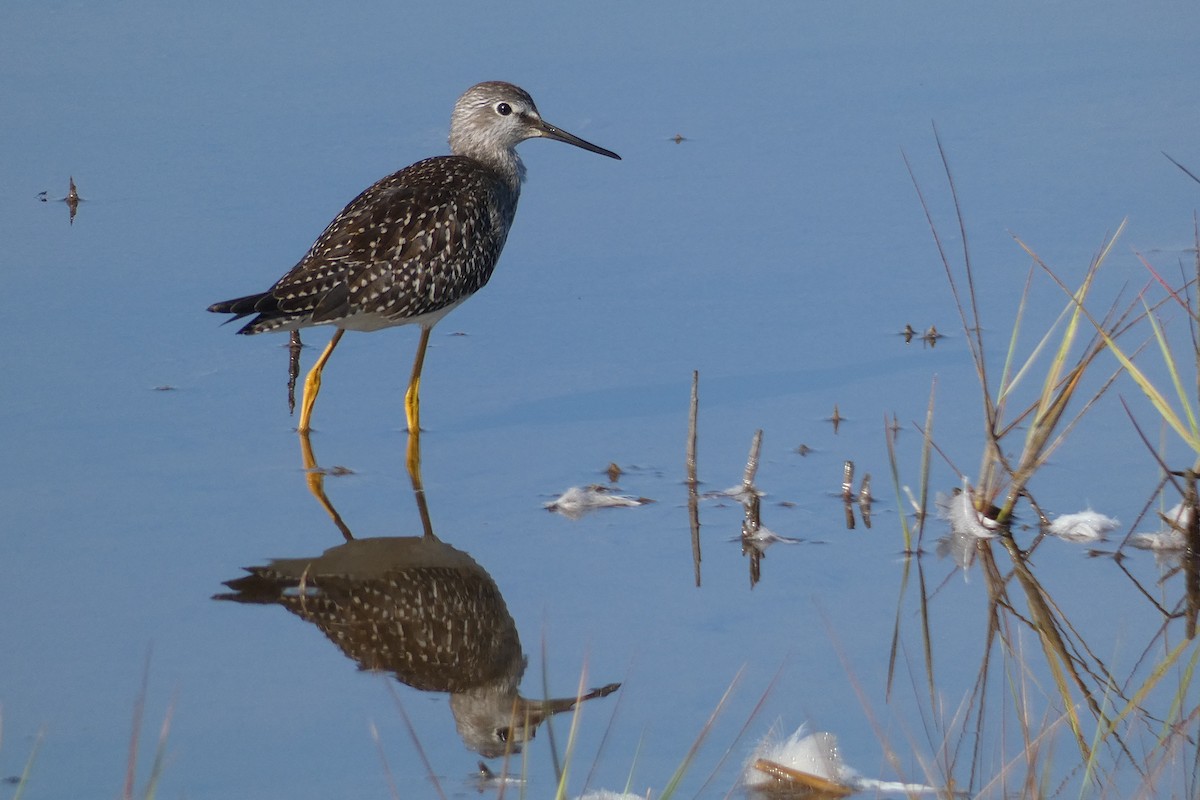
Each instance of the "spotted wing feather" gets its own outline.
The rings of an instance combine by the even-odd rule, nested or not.
[[[463,300],[483,286],[492,275],[515,211],[518,192],[482,164],[469,158],[452,156],[427,159],[382,179],[359,195],[334,219],[300,262],[267,292],[216,304],[209,309],[244,316],[258,314],[239,332],[252,333],[294,329],[316,324],[345,322],[348,326],[385,327],[438,311]]]

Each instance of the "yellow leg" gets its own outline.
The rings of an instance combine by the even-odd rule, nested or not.
[[[302,461],[306,477],[306,482],[310,492],[325,510],[342,533],[346,540],[351,542],[354,538],[352,533],[328,498],[324,489],[324,483],[325,471],[318,466],[313,452],[308,431],[300,431],[299,435],[302,453]]]
[[[405,397],[405,407],[408,430],[410,434],[418,434],[420,430],[419,419],[419,386],[424,357],[430,335],[431,328],[422,326],[421,334],[409,384]]]
[[[302,401],[300,422],[297,431],[306,435],[310,430],[310,421],[313,407],[321,385],[321,374],[324,367],[343,334],[345,330],[338,328],[327,346],[306,377]]]

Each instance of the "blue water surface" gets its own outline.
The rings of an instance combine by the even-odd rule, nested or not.
[[[453,100],[478,80],[511,80],[530,91],[548,121],[621,154],[619,163],[546,141],[521,145],[529,175],[515,225],[492,283],[435,328],[423,380],[423,472],[434,531],[487,570],[504,597],[530,662],[521,690],[529,698],[621,681],[620,692],[584,706],[569,786],[631,787],[662,789],[732,682],[737,686],[683,782],[686,794],[725,795],[757,738],[807,722],[839,734],[847,760],[866,773],[897,777],[889,748],[907,778],[924,780],[934,749],[922,720],[953,713],[970,691],[985,649],[987,596],[981,578],[929,557],[940,710],[929,710],[915,610],[900,598],[903,545],[885,447],[885,415],[899,418],[901,483],[919,482],[919,435],[936,376],[936,488],[948,491],[981,463],[981,399],[965,341],[907,160],[955,259],[963,248],[934,133],[952,166],[997,371],[1030,263],[1015,235],[1073,284],[1122,219],[1129,222],[1095,289],[1102,305],[1147,283],[1139,253],[1166,271],[1189,267],[1199,187],[1162,155],[1200,169],[1196,4],[870,3],[357,4],[256,2],[221,5],[59,2],[9,5],[0,24],[0,272],[4,285],[0,395],[0,653],[1,773],[15,776],[42,737],[26,798],[115,795],[124,782],[136,698],[150,660],[138,786],[147,780],[159,725],[172,713],[159,797],[390,797],[380,750],[406,797],[436,794],[388,684],[393,686],[443,791],[467,797],[478,758],[458,739],[445,695],[422,693],[358,668],[312,627],[282,609],[211,601],[245,566],[318,554],[344,539],[308,490],[285,394],[285,336],[235,337],[205,306],[269,287],[362,187],[419,158],[443,152]],[[312,440],[320,464],[351,469],[324,486],[356,537],[418,536],[422,529],[405,467],[402,398],[417,334],[409,328],[347,336],[326,372]],[[1158,469],[1120,408],[1118,391],[1158,430],[1138,391],[1128,382],[1109,395],[1039,476],[1039,499],[1057,513],[1093,506],[1131,525],[1158,482]],[[1125,675],[1160,618],[1110,563],[1055,540],[1037,558],[1048,587]],[[768,549],[756,587],[737,541],[743,510],[730,499],[701,502],[702,586],[695,586],[684,471],[691,372],[700,371],[699,472],[705,492],[739,483],[753,432],[765,431],[758,478],[767,526],[807,542]],[[568,520],[542,507],[569,486],[603,482],[610,461],[624,468],[619,489],[657,502]],[[847,531],[838,493],[845,459],[874,476],[875,524]],[[1040,271],[1028,314],[1027,354],[1066,300]],[[530,796],[554,791],[548,734],[529,746]],[[907,324],[950,334],[931,349],[896,335]],[[886,693],[891,638],[899,617],[901,683]],[[72,177],[83,199],[72,222],[62,201]],[[1132,567],[1153,584],[1154,559],[1138,553]],[[561,756],[570,722],[559,718],[554,737]],[[1167,458],[1191,462],[1174,442]]]

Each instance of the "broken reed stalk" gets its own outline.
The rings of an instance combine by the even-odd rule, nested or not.
[[[686,470],[688,482],[693,485],[697,483],[697,443],[698,391],[698,370],[693,370],[689,410],[688,431],[688,437],[686,451]]]
[[[760,428],[753,437],[743,477],[743,486],[752,490],[754,481],[759,464],[759,461],[763,432]]]

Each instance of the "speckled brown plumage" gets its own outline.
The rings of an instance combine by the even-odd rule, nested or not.
[[[443,312],[478,291],[492,275],[516,211],[520,185],[474,159],[460,155],[425,159],[381,180],[360,194],[334,219],[298,264],[266,292],[216,304],[211,310],[243,316],[258,314],[238,332],[251,334],[333,323],[350,330],[375,330]]]
[[[279,605],[316,627],[363,670],[387,671],[404,683],[420,690],[447,692],[460,736],[468,747],[487,757],[518,751],[547,716],[572,709],[580,701],[608,695],[619,687],[612,683],[576,697],[529,701],[517,692],[527,663],[515,624],[495,582],[485,570],[467,554],[429,535],[422,537],[390,537],[353,539],[312,558],[275,559],[266,565],[247,568],[247,574],[224,583],[232,591],[216,595],[214,599],[261,605]]]
[[[212,304],[208,311],[254,317],[238,331],[243,334],[296,330],[315,325],[334,325],[338,330],[306,378],[299,431],[307,431],[323,368],[344,330],[371,331],[403,324],[419,324],[423,330],[405,400],[409,431],[418,431],[419,381],[430,330],[439,319],[486,284],[494,271],[514,217],[525,169],[514,147],[528,138],[551,138],[616,159],[620,156],[545,123],[527,92],[507,82],[485,82],[472,87],[459,98],[452,113],[450,139],[452,155],[426,159],[382,179],[358,196],[333,220],[303,258],[267,291]]]

